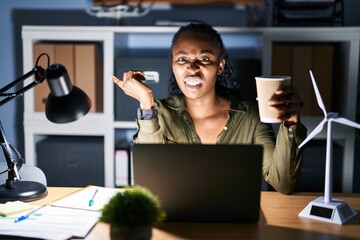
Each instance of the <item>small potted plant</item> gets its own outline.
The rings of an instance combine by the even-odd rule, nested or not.
[[[124,192],[121,192],[112,197],[108,203],[103,207],[101,216],[99,221],[110,224],[110,233],[111,239],[135,239],[142,240],[151,239],[152,233],[152,226],[156,225],[164,220],[166,216],[160,205],[158,198],[151,193],[148,189],[138,186],[126,187]]]

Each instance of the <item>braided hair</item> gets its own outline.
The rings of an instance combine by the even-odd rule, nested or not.
[[[221,37],[219,33],[213,28],[209,25],[204,23],[190,23],[190,24],[180,27],[173,37],[171,46],[171,50],[175,44],[181,36],[187,33],[198,33],[202,34],[215,43],[218,48],[220,53],[219,58],[225,60],[225,65],[224,70],[222,74],[218,75],[215,85],[215,90],[218,95],[225,92],[233,92],[237,90],[238,86],[236,79],[235,81],[234,73],[232,68]],[[170,78],[169,87],[169,93],[171,96],[183,94],[177,84],[174,74],[172,73]],[[171,53],[171,62],[173,61]]]

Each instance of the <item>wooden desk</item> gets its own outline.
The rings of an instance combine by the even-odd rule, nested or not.
[[[360,214],[344,225],[339,225],[298,217],[299,212],[311,201],[323,194],[305,193],[298,193],[291,195],[285,195],[275,192],[262,192],[261,197],[261,212],[260,221],[256,224],[211,224],[189,223],[164,223],[160,226],[153,229],[153,240],[203,239],[212,239],[216,240],[229,239],[264,239],[269,240],[273,239],[280,240],[303,240],[312,239],[316,240],[339,239],[345,240],[360,239]],[[47,197],[31,203],[38,205],[51,202],[65,195],[77,190],[77,188],[60,188],[48,187],[49,193]],[[109,226],[99,222],[85,239],[109,239]],[[360,194],[334,194],[335,198],[347,201],[355,210],[360,211]]]

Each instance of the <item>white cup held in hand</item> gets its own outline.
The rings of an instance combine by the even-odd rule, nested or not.
[[[278,119],[277,111],[275,109],[271,109],[268,104],[268,101],[277,89],[281,86],[290,84],[291,76],[258,76],[260,77],[255,77],[256,81],[257,94],[257,98],[259,109],[260,118],[261,122],[268,123],[277,123],[282,121]]]

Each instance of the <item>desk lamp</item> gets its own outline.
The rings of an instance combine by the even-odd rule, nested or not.
[[[310,70],[310,75],[319,107],[321,108],[324,114],[324,118],[318,125],[299,146],[299,149],[322,130],[325,123],[327,123],[326,165],[325,172],[325,179],[324,196],[316,199],[311,202],[300,212],[299,216],[337,224],[341,224],[345,223],[358,214],[349,204],[342,200],[332,198],[332,173],[333,168],[332,161],[333,163],[332,154],[332,122],[337,122],[337,123],[360,129],[360,124],[356,123],[344,118],[338,117],[338,114],[333,112],[327,112],[312,72]]]
[[[50,58],[46,53],[42,53],[38,57],[34,68],[29,72],[0,89],[0,96],[5,98],[0,101],[1,106],[14,98],[22,95],[23,93],[41,83],[46,79],[50,90],[46,103],[45,110],[46,117],[52,122],[57,123],[68,123],[76,120],[87,114],[91,106],[91,100],[82,90],[71,84],[67,71],[63,65],[59,64],[54,64],[50,65]],[[20,177],[19,170],[24,162],[24,160],[16,149],[13,144],[7,141],[1,122],[0,123],[0,140],[7,164],[8,179],[5,184],[0,185],[0,202],[15,201],[15,200],[26,201],[32,201],[40,199],[47,195],[47,188],[43,184],[32,181],[20,181]],[[33,81],[19,90],[13,93],[7,93],[7,91],[19,83],[34,75],[34,81]],[[37,64],[42,56],[47,56],[47,69],[45,70]]]

